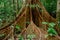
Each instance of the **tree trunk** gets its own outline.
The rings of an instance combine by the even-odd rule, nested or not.
[[[60,0],[58,0],[57,3],[57,24],[59,28],[60,26]],[[58,30],[60,31],[60,28]],[[59,31],[59,36],[60,34],[60,33]]]
[[[60,25],[60,0],[58,0],[57,3],[57,20]]]

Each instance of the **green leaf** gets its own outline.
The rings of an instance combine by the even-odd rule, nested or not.
[[[20,29],[20,26],[16,25],[16,29]]]
[[[1,37],[5,36],[5,34],[0,34],[0,38]]]
[[[19,40],[24,40],[24,39],[22,35],[19,35]]]
[[[27,38],[31,39],[35,37],[35,35],[33,34],[29,35],[28,34]]]
[[[47,32],[51,35],[58,35],[58,33],[54,30],[56,29],[50,28],[48,28]]]
[[[49,23],[49,27],[54,27],[56,24],[52,22],[53,23]]]
[[[48,24],[48,22],[42,22],[42,24]]]
[[[31,39],[26,39],[29,40]]]

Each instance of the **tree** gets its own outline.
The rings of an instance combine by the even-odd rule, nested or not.
[[[59,33],[60,29],[60,0],[57,0],[57,16],[56,14],[57,18],[57,24],[59,28],[58,29],[59,31],[58,32],[60,36],[60,31]]]

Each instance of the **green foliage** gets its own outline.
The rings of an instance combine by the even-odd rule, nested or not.
[[[22,27],[18,25],[16,25],[15,28],[15,33],[18,34],[22,31],[21,30]]]
[[[36,37],[34,34],[29,34],[31,35],[27,35],[27,40],[31,40]],[[24,40],[23,36],[21,35],[19,35],[19,40]]]
[[[54,17],[56,16],[56,12],[57,6],[57,0],[40,0],[43,4],[48,12]]]
[[[24,40],[23,36],[20,35],[19,38],[19,40]]]
[[[47,28],[48,35],[53,36],[58,35],[58,34],[54,28],[56,24],[52,22],[50,23],[46,22],[42,22],[42,24],[44,24],[48,25],[48,30]]]
[[[42,22],[42,24],[48,24],[49,27],[54,27],[56,24],[52,22],[50,23],[46,22]]]
[[[18,9],[19,11],[22,6],[23,2],[23,1],[24,0],[18,0]]]
[[[35,35],[33,34],[29,35],[26,37],[31,40],[31,39],[35,38]]]
[[[42,22],[42,24],[48,24],[48,22]]]
[[[54,28],[56,24],[52,22],[50,24],[49,22],[49,27]]]
[[[13,10],[13,5],[11,1],[12,0],[0,0],[0,18],[2,21],[1,20],[0,24],[1,22],[0,27],[2,27],[4,22],[7,23],[8,23],[15,19],[15,14],[14,16],[15,12]]]
[[[0,34],[0,37],[4,37],[6,35],[4,34]]]
[[[11,21],[15,20],[17,12],[17,9],[19,11],[22,6],[22,0],[0,0],[0,27],[2,27],[8,23],[13,22]],[[15,2],[18,1],[18,3]]]
[[[47,31],[50,36],[53,36],[58,34],[54,28],[48,28],[48,30]]]
[[[20,29],[20,26],[18,25],[16,25],[16,29]]]

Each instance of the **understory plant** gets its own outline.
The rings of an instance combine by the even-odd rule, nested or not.
[[[27,40],[31,40],[36,37],[35,36],[34,34],[31,34],[27,35]],[[19,37],[19,40],[24,40],[24,38],[21,34]]]
[[[48,25],[48,30],[47,28],[48,35],[47,33],[46,37],[49,36],[54,36],[59,34],[57,32],[54,28],[56,24],[53,22],[48,23],[50,22],[42,22],[42,24]]]
[[[4,34],[0,34],[0,37],[4,37],[6,35]]]
[[[20,34],[22,26],[20,26],[17,24],[15,28],[15,32],[16,34]]]

